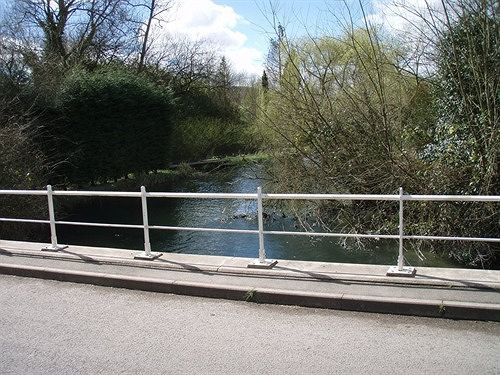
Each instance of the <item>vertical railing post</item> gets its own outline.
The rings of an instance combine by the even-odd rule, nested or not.
[[[143,186],[141,186],[141,203],[143,224],[144,236],[144,251],[135,255],[134,258],[139,259],[154,260],[162,255],[162,253],[153,253],[151,250],[150,238],[149,233],[149,227],[148,214],[147,201],[146,188]]]
[[[145,255],[147,256],[151,256],[151,249],[149,233],[149,225],[148,216],[147,203],[146,190],[144,186],[141,186],[141,201],[142,213],[144,232],[144,247]]]
[[[403,211],[404,209],[403,205],[404,199],[404,194],[403,189],[401,186],[399,189],[399,247],[397,265],[396,267],[390,267],[386,274],[389,276],[414,276],[416,271],[414,267],[404,267],[404,249],[403,245],[404,237],[404,215]]]
[[[249,264],[248,267],[253,268],[271,268],[278,263],[276,261],[270,260],[266,260],[266,256],[264,244],[264,235],[263,214],[262,191],[261,187],[257,187],[257,211],[258,225],[259,247],[259,257],[256,261]]]
[[[263,212],[262,195],[262,191],[261,187],[257,187],[257,206],[258,220],[259,242],[259,263],[264,263],[266,259],[265,249],[264,245]]]
[[[58,245],[57,240],[55,213],[53,199],[53,191],[51,185],[47,185],[47,196],[48,202],[49,220],[51,236],[51,244],[41,249],[44,251],[53,251],[55,252],[63,249],[68,246],[62,246]]]
[[[403,271],[404,265],[403,242],[404,237],[404,233],[403,206],[403,189],[401,186],[399,189],[399,244],[398,267],[398,271]]]

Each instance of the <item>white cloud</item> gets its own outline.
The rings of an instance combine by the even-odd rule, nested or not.
[[[154,32],[159,39],[173,37],[195,41],[200,40],[207,40],[217,48],[221,54],[225,55],[235,71],[242,73],[258,74],[262,72],[263,55],[261,51],[246,45],[248,39],[246,35],[236,29],[238,25],[245,22],[244,18],[240,15],[230,6],[217,4],[214,0],[175,0],[172,10],[167,13],[160,27],[155,27]]]
[[[370,22],[376,25],[380,25],[390,32],[405,33],[409,31],[413,24],[417,24],[421,22],[423,17],[427,17],[429,14],[428,8],[436,8],[439,4],[439,0],[374,0],[372,3],[373,12],[367,17]]]
[[[435,65],[432,55],[434,28],[439,26],[443,22],[442,11],[442,5],[440,0],[373,0],[372,7],[372,11],[367,17],[371,24],[382,27],[382,29],[396,37],[408,47],[406,66],[418,74],[424,75],[432,75],[435,71]]]

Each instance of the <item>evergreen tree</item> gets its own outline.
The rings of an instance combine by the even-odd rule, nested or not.
[[[285,45],[285,29],[280,23],[277,28],[277,34],[276,38],[270,38],[270,44],[269,49],[266,61],[266,68],[269,80],[272,87],[277,86],[280,82],[283,71],[284,56],[283,55]]]
[[[231,98],[232,84],[232,74],[230,70],[230,67],[224,55],[221,60],[215,76],[215,88],[217,93],[218,99],[222,106],[224,111],[230,111],[232,104]]]
[[[261,79],[261,85],[264,91],[268,91],[269,87],[269,82],[267,74],[265,70],[263,70],[263,73]]]

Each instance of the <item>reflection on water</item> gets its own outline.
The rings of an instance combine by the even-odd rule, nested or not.
[[[150,225],[201,227],[243,229],[257,229],[256,201],[231,200],[150,198],[148,202]],[[339,239],[319,238],[300,236],[266,235],[265,240],[267,258],[338,262],[377,264],[396,264],[398,247],[396,241],[364,241],[363,249],[356,245],[342,247]],[[155,230],[151,230],[151,244],[154,251],[246,257],[256,258],[258,254],[258,235]],[[135,249],[143,249],[143,231],[134,229],[58,226],[58,235],[60,243]],[[254,192],[262,182],[258,177],[262,172],[262,166],[245,166],[232,169],[197,180],[179,184],[172,191],[243,193]],[[141,224],[141,213],[140,200],[131,198],[96,198],[66,219],[67,220],[112,223]],[[265,221],[265,230],[300,230],[292,217],[276,212],[264,204],[264,210],[268,215]],[[415,266],[430,266],[451,267],[455,266],[448,260],[442,259],[431,253],[417,254],[411,251],[406,254],[408,264]]]

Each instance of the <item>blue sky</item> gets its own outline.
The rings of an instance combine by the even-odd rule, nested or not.
[[[272,20],[269,2],[262,0],[214,0],[218,3],[232,7],[236,12],[244,18],[244,21],[239,23],[236,28],[248,37],[247,45],[266,53],[269,43],[269,38],[273,33]],[[287,29],[301,29],[304,25],[313,29],[318,22],[317,21],[325,17],[326,6],[324,0],[290,0],[277,3],[277,8],[279,20],[287,26]]]
[[[177,35],[182,38],[197,39],[207,39],[214,43],[214,48],[225,55],[235,70],[257,75],[261,73],[269,44],[269,39],[272,34],[272,28],[270,20],[270,4],[277,6],[279,20],[286,26],[287,35],[296,36],[305,34],[305,28],[310,34],[315,34],[323,29],[327,29],[331,32],[336,32],[338,23],[334,17],[345,15],[345,3],[350,4],[353,18],[357,21],[361,20],[361,13],[357,0],[204,0],[173,0],[177,2],[160,31],[167,36]],[[363,0],[365,11],[373,21],[385,21],[383,8],[392,0]],[[407,0],[413,3],[421,2],[426,0]]]
[[[173,8],[167,13],[162,14],[163,20],[152,29],[158,43],[181,39],[198,41],[202,40],[203,44],[225,56],[235,71],[242,72],[257,76],[261,74],[269,46],[269,39],[273,34],[271,10],[271,3],[276,8],[279,21],[284,25],[288,36],[296,36],[305,35],[306,31],[313,35],[320,33],[327,28],[329,34],[338,32],[338,23],[335,17],[341,17],[346,14],[346,2],[350,8],[354,21],[360,21],[362,17],[357,0],[163,0],[173,2]],[[372,21],[386,25],[391,23],[404,30],[404,23],[401,23],[401,17],[396,17],[392,14],[402,9],[390,4],[394,0],[362,0],[366,13]],[[426,1],[435,2],[440,0],[396,0],[414,5],[422,5]],[[0,14],[3,6],[6,0],[0,0]]]

